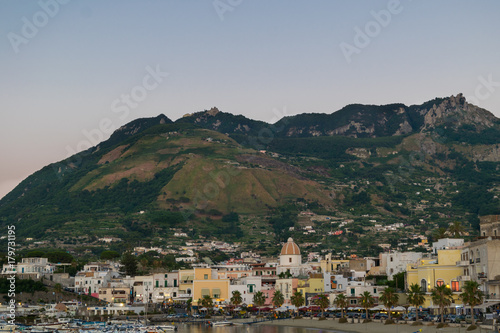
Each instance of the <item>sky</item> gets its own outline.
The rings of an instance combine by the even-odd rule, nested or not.
[[[0,7],[0,199],[33,172],[108,138],[113,130],[137,118],[155,116],[162,113],[174,121],[185,114],[217,107],[221,110],[272,123],[284,116],[307,112],[331,113],[350,103],[378,104],[399,103],[410,105],[462,93],[471,102],[500,116],[500,37],[500,1],[422,0],[357,1],[307,0],[155,0],[46,0],[32,1],[2,0]]]

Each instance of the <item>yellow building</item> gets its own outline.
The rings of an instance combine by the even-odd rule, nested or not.
[[[319,294],[324,292],[324,281],[323,274],[319,273],[311,274],[307,280],[299,280],[297,286],[297,291],[301,292],[304,297],[311,297],[311,294]],[[309,303],[308,299],[306,303]]]
[[[461,249],[451,249],[449,250],[438,250],[437,258],[428,258],[420,259],[417,264],[411,264],[407,266],[406,279],[406,289],[412,284],[418,284],[426,294],[423,307],[432,307],[433,303],[431,299],[431,291],[435,286],[445,285],[452,289],[453,293],[453,302],[452,306],[462,304],[458,297],[461,292],[461,282],[459,278],[462,274],[462,269],[455,264],[460,260]]]
[[[324,260],[323,258],[320,262],[321,272],[323,272],[327,273],[340,271],[344,268],[348,268],[349,266],[349,260],[333,259],[332,260],[331,254],[327,254]]]
[[[229,303],[231,296],[229,295],[229,291],[230,279],[219,279],[219,276],[217,270],[209,268],[194,268],[193,295],[193,305],[198,306],[198,300],[203,298],[205,295],[209,295],[213,300],[213,304],[220,304]]]
[[[193,287],[194,276],[195,274],[193,269],[189,270],[179,270],[179,294],[182,295],[192,295]]]

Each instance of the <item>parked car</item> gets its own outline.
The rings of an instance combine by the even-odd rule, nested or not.
[[[384,319],[388,319],[388,315],[383,313],[376,313],[373,317],[373,319],[379,319],[377,320]]]

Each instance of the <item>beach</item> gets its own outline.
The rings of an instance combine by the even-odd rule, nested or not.
[[[438,329],[436,324],[429,326],[427,322],[424,325],[414,326],[402,323],[389,325],[385,325],[379,322],[361,323],[357,323],[357,319],[353,324],[350,319],[348,323],[339,323],[338,320],[322,320],[324,321],[307,319],[286,319],[284,320],[268,321],[261,323],[267,325],[284,326],[332,330],[336,330],[346,332],[356,332],[360,333],[364,332],[377,333],[411,333],[416,332],[421,333],[450,332],[466,332],[468,325],[461,327],[457,324],[453,324],[453,327],[447,327]],[[478,332],[480,331],[479,327],[471,332]]]

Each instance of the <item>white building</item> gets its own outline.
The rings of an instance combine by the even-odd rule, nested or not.
[[[4,264],[2,270],[2,274],[27,274],[34,275],[35,278],[39,278],[43,275],[48,274],[53,274],[56,268],[54,264],[49,263],[47,258],[23,258],[21,262],[14,265]]]
[[[345,277],[343,275],[326,272],[327,273],[323,273],[324,277],[324,289],[325,293],[328,293],[345,291],[349,280]]]
[[[444,239],[440,239],[436,242],[432,242],[433,253],[437,255],[437,250],[442,250],[456,248],[460,248],[464,246],[464,240],[462,239],[446,238],[442,238]]]
[[[380,253],[381,265],[383,268],[385,265],[385,270],[388,280],[392,281],[394,275],[406,271],[407,264],[413,264],[418,262],[422,257],[422,253],[418,252],[393,252],[389,253]]]

